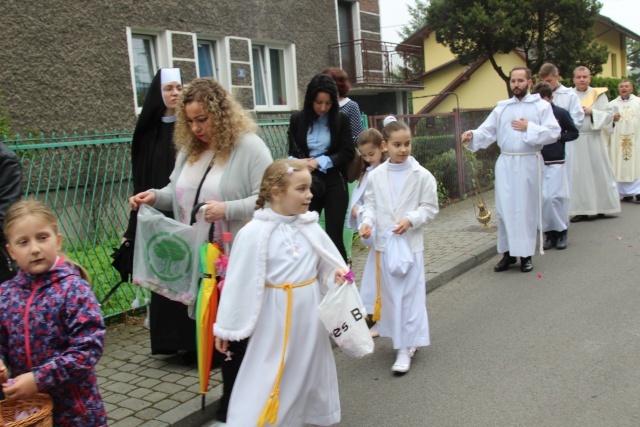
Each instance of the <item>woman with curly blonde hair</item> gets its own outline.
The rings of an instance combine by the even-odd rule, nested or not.
[[[161,189],[154,189],[137,194],[129,200],[132,209],[136,209],[142,204],[148,204],[160,210],[173,210],[175,220],[189,224],[193,207],[199,203],[206,203],[204,218],[207,222],[214,223],[214,240],[219,241],[222,231],[230,231],[234,237],[242,226],[251,219],[260,188],[263,173],[272,160],[270,152],[262,140],[255,134],[256,126],[239,104],[216,80],[208,78],[193,80],[183,91],[178,102],[174,139],[178,154],[169,184]],[[223,362],[222,368],[224,384],[224,392],[219,411],[219,420],[224,421],[231,389],[246,347],[246,341],[236,342],[230,351],[234,354],[230,361]],[[185,331],[193,336],[195,349],[195,323],[192,332]]]
[[[257,127],[255,123],[242,108],[240,104],[214,79],[196,79],[185,90],[183,95],[178,102],[178,118],[175,128],[175,144],[178,150],[184,150],[190,154],[189,161],[196,161],[202,153],[210,149],[217,151],[218,160],[229,155],[241,134],[249,132],[256,134]],[[192,109],[201,107],[206,116],[210,116],[215,125],[206,127],[210,135],[198,134],[194,132],[202,132],[202,128],[193,130],[193,120],[188,117],[185,110],[188,105]]]

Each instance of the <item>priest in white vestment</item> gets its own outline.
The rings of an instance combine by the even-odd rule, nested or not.
[[[472,152],[485,148],[497,141],[501,151],[495,167],[495,197],[498,225],[497,251],[504,254],[503,259],[494,267],[494,271],[503,271],[516,262],[516,255],[521,257],[521,272],[531,272],[533,268],[531,257],[535,252],[537,227],[541,216],[540,205],[540,185],[542,161],[540,153],[542,146],[556,142],[560,135],[560,128],[553,114],[550,104],[542,100],[539,95],[528,94],[532,81],[531,71],[523,67],[515,67],[510,74],[510,87],[514,96],[508,100],[500,101],[482,125],[477,130],[468,130],[462,134],[462,140]]]
[[[620,196],[626,201],[630,201],[634,195],[636,200],[640,202],[640,99],[633,94],[633,84],[624,78],[618,86],[619,97],[610,102],[608,106],[613,113],[614,128],[610,138],[609,152]]]
[[[574,215],[570,222],[577,222],[587,219],[589,214],[602,216],[620,212],[620,203],[611,163],[605,143],[606,131],[611,125],[612,115],[607,109],[608,98],[606,94],[607,88],[593,88],[589,86],[591,79],[590,71],[587,67],[581,66],[575,69],[573,79],[575,86],[574,90],[580,101],[585,113],[585,119],[579,129],[581,134],[574,144],[574,154],[572,192],[570,215]]]

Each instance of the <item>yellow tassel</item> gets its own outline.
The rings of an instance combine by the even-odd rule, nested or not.
[[[376,300],[374,307],[374,312],[372,317],[372,321],[377,322],[380,320],[381,302],[379,295],[378,298]]]
[[[276,425],[277,419],[277,415],[279,407],[279,401],[278,392],[274,392],[276,393],[271,393],[270,399],[269,399],[258,420],[258,427],[264,427],[265,422],[268,422],[272,425]]]
[[[380,278],[381,274],[380,269],[380,252],[376,250],[376,277],[377,293],[377,297],[374,306],[374,312],[372,317],[372,321],[377,322],[380,320],[381,314],[381,287]]]

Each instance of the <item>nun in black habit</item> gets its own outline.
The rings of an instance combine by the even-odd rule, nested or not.
[[[150,86],[134,131],[131,150],[134,194],[154,188],[164,188],[169,182],[169,177],[174,168],[176,153],[173,141],[173,136],[178,98],[182,90],[180,68],[163,68],[158,71]],[[175,354],[180,350],[184,350],[183,359],[187,364],[195,360],[195,321],[188,317],[187,306],[152,292],[150,311],[151,354]],[[123,238],[134,242],[136,233],[137,211],[131,211],[127,230]],[[173,217],[172,212],[162,212],[169,217]]]

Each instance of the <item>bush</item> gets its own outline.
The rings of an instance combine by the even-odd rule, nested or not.
[[[13,134],[10,126],[11,122],[8,112],[4,104],[2,94],[0,91],[0,137],[7,135],[8,137]]]
[[[494,174],[495,160],[499,154],[499,152],[492,153],[490,150],[497,148],[497,144],[493,144],[489,149],[480,151],[474,154],[466,150],[464,151],[465,155],[464,164],[465,162],[465,175],[466,179],[465,191],[473,194],[477,194],[494,187]]]
[[[451,132],[454,125],[452,116],[430,116],[419,118],[415,125],[414,132],[417,135],[443,135]]]
[[[442,182],[437,182],[437,190],[438,202],[440,207],[450,204],[451,201],[448,190],[445,188]]]
[[[455,144],[455,135],[446,135],[426,136],[416,136],[412,138],[412,155],[419,162],[424,165],[436,157],[450,150]]]
[[[442,196],[447,198],[458,194],[458,187],[457,164],[456,153],[454,149],[451,149],[432,158],[425,163],[423,163],[424,167],[432,173],[438,182],[438,192],[442,194]]]

